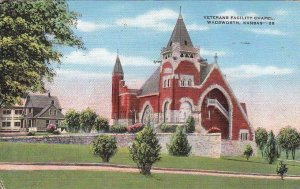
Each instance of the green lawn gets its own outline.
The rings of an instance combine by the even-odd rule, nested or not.
[[[78,162],[101,162],[100,158],[93,156],[88,145],[51,144],[35,144],[13,143],[0,143],[0,161],[3,162]],[[253,158],[247,161],[242,157],[223,157],[218,159],[192,156],[190,157],[174,157],[166,154],[162,154],[162,158],[160,162],[157,163],[153,166],[160,167],[187,168],[196,169],[218,170],[243,172],[262,173],[275,173],[276,164],[270,165],[263,159],[259,157]],[[127,148],[119,149],[118,153],[111,159],[111,163],[120,164],[135,165],[135,163],[130,159]],[[300,163],[291,162],[287,162],[289,170],[288,169],[288,174],[300,174]]]
[[[170,188],[175,189],[185,189],[183,188],[196,189],[202,188],[209,189],[241,189],[239,188],[248,189],[276,189],[280,188],[285,189],[294,189],[299,188],[299,180],[283,180],[249,179],[240,178],[218,177],[205,176],[185,175],[159,174],[153,174],[148,177],[135,173],[102,172],[88,171],[4,171],[0,173],[0,177],[7,189],[51,189],[55,188],[64,189],[112,189],[133,189],[137,188],[150,189],[160,189],[158,188],[166,189]]]

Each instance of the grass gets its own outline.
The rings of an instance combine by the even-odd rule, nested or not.
[[[101,162],[100,158],[93,156],[88,145],[55,144],[36,144],[14,143],[0,143],[0,161],[3,162],[71,162],[81,163],[96,162]],[[199,169],[231,171],[253,173],[275,173],[276,167],[276,163],[270,165],[263,159],[259,157],[253,157],[248,161],[242,157],[232,157],[212,158],[192,156],[188,157],[176,157],[165,154],[162,154],[162,159],[153,166],[160,167],[182,168]],[[135,163],[131,160],[127,149],[123,148],[118,150],[118,153],[109,161],[114,164],[118,164],[135,165]],[[288,169],[288,174],[300,174],[300,163],[294,162],[287,162],[289,170]]]
[[[51,189],[55,188],[64,189],[80,189],[84,188],[93,189],[116,189],[120,188],[125,189],[133,189],[137,188],[150,189],[156,188],[157,189],[169,189],[167,188],[178,189],[186,188],[193,189],[203,188],[210,189],[241,189],[239,188],[248,189],[266,189],[264,188],[273,189],[281,188],[288,189],[294,189],[299,188],[299,180],[277,180],[255,179],[220,177],[189,175],[153,174],[147,177],[136,173],[101,172],[89,171],[0,171],[0,177],[7,189]]]

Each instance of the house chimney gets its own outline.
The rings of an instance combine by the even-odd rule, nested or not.
[[[51,95],[50,92],[48,92],[48,96],[50,99]]]
[[[52,99],[51,104],[54,105],[54,100],[53,101]]]

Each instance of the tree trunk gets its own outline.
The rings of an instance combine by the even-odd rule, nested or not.
[[[146,164],[142,166],[141,165],[141,169],[140,173],[144,175],[150,175],[151,174],[150,170],[151,172],[151,165],[150,164]]]
[[[263,159],[263,150],[261,150],[261,153]]]
[[[294,161],[295,159],[295,151],[297,150],[293,149],[292,152],[292,157]]]
[[[288,159],[289,155],[289,151],[287,149],[286,151],[286,159]]]

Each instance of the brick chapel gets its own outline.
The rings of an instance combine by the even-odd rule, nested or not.
[[[112,76],[112,113],[111,117],[114,124],[130,125],[137,122],[141,122],[155,127],[161,123],[172,124],[184,124],[189,116],[194,116],[196,131],[204,134],[209,133],[214,130],[220,132],[222,139],[237,140],[253,140],[254,130],[249,121],[247,115],[246,104],[239,102],[217,64],[216,57],[214,63],[209,63],[201,55],[201,49],[194,46],[187,30],[181,14],[180,14],[171,36],[167,44],[161,51],[161,62],[154,73],[145,82],[140,89],[130,89],[125,83],[124,78],[124,74],[119,56],[117,56]]]

